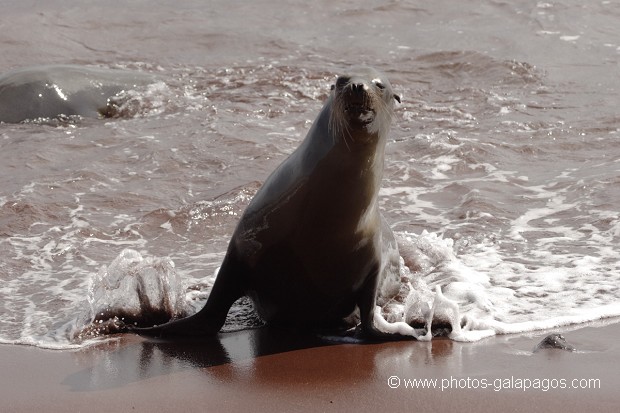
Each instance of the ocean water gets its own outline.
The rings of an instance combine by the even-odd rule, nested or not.
[[[407,322],[421,329],[427,320],[450,323],[454,340],[475,340],[491,335],[547,329],[620,316],[620,208],[620,152],[618,3],[609,1],[437,1],[346,1],[342,2],[260,1],[109,2],[52,0],[44,3],[25,1],[3,8],[0,72],[40,64],[72,64],[139,71],[155,75],[158,81],[118,95],[119,118],[44,120],[0,125],[0,342],[55,348],[79,347],[107,337],[115,323],[106,319],[109,310],[122,308],[125,316],[144,322],[192,313],[204,303],[240,214],[267,175],[300,144],[327,95],[337,73],[351,65],[368,64],[386,73],[403,103],[397,106],[387,151],[380,207],[398,237],[404,265],[402,294],[382,307],[382,319]],[[246,300],[233,307],[226,329],[245,328],[259,323]],[[155,319],[143,320],[146,304]],[[148,302],[140,301],[138,291],[147,292]]]

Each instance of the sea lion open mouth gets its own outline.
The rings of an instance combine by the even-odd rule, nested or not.
[[[364,124],[372,122],[376,113],[372,105],[372,100],[366,91],[361,88],[357,90],[353,89],[344,94],[344,112],[347,113],[352,120],[356,120]]]
[[[372,122],[375,116],[375,111],[367,105],[363,104],[346,104],[344,111],[349,115],[351,119],[356,120],[364,124]]]

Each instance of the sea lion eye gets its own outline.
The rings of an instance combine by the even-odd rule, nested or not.
[[[346,86],[349,83],[350,79],[349,77],[338,77],[337,81],[336,82],[336,87],[338,88],[342,88]]]
[[[374,79],[373,82],[378,88],[382,90],[385,89],[385,85],[382,83],[380,79]]]

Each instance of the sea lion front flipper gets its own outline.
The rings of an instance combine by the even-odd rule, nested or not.
[[[378,311],[376,304],[376,296],[379,273],[378,267],[373,269],[366,279],[366,282],[360,291],[357,305],[360,311],[360,324],[355,335],[364,341],[375,342],[407,340],[412,340],[418,338],[414,329],[405,323],[388,323],[379,315],[377,318],[375,312]],[[386,332],[381,330],[375,325],[378,318],[394,332]]]

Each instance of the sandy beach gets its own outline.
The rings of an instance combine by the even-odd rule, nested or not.
[[[562,332],[568,341],[579,350],[572,352],[548,349],[533,353],[532,349],[549,331],[526,335],[499,336],[473,343],[460,343],[445,339],[436,339],[431,342],[403,342],[361,345],[351,344],[330,344],[288,332],[264,329],[223,334],[208,342],[158,343],[124,335],[116,341],[76,351],[55,351],[23,346],[0,345],[0,358],[3,369],[1,391],[2,411],[13,412],[42,411],[54,412],[107,411],[301,411],[475,411],[553,412],[616,411],[620,396],[616,389],[619,376],[617,366],[620,359],[620,322],[603,326],[587,326]]]

